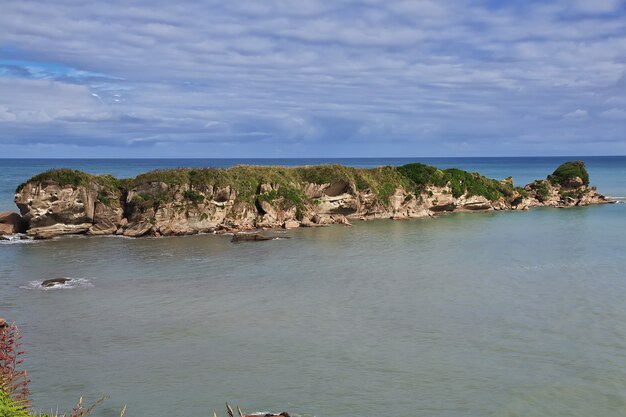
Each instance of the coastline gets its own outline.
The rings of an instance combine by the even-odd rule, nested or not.
[[[523,188],[514,186],[512,178],[498,181],[457,169],[441,169],[418,163],[369,169],[350,168],[340,165],[324,165],[299,167],[239,166],[227,169],[180,169],[148,172],[131,179],[119,179],[109,175],[93,175],[73,170],[53,170],[37,175],[18,187],[15,198],[22,217],[13,218],[13,232],[25,232],[35,239],[45,239],[63,235],[83,234],[92,235],[119,235],[129,237],[184,235],[203,233],[221,233],[297,227],[315,227],[337,224],[349,225],[351,221],[377,219],[407,219],[437,216],[442,213],[502,210],[524,210],[534,207],[568,207],[616,202],[603,196],[590,186],[584,163],[576,161],[562,164],[544,180],[536,180]],[[0,226],[7,222],[0,219]]]

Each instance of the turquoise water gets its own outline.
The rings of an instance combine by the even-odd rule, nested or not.
[[[232,244],[227,236],[205,235],[156,239],[70,238],[34,243],[0,245],[0,316],[19,321],[23,333],[36,408],[69,409],[81,394],[89,401],[104,393],[112,397],[93,412],[95,416],[115,416],[126,403],[128,417],[210,415],[215,408],[222,417],[224,400],[240,404],[245,411],[284,411],[303,416],[626,416],[626,203],[564,210],[542,209],[520,212],[455,214],[424,220],[359,222],[352,228],[336,227],[287,231],[288,240]],[[593,184],[616,195],[626,196],[626,159],[589,162]],[[541,177],[555,169],[554,161],[512,161],[494,160],[480,171],[494,176]],[[71,288],[44,291],[36,287],[36,280],[65,275],[80,280]],[[119,172],[134,169],[120,163]]]

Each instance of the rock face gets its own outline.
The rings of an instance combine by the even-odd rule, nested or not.
[[[553,183],[548,180],[539,180],[527,185],[525,189],[528,193],[530,197],[526,203],[528,207],[543,206],[556,207],[563,208],[575,206],[584,206],[592,204],[612,203],[606,197],[598,193],[594,187],[590,187],[578,183],[576,178],[565,186]]]
[[[43,182],[38,183],[29,183],[16,194],[15,202],[23,215],[30,228],[42,228],[60,224],[92,224],[94,219],[95,203],[98,192],[97,187],[92,185],[75,187]]]
[[[241,166],[225,170],[177,170],[148,173],[131,180],[119,180],[109,176],[94,176],[71,170],[52,171],[35,177],[18,188],[15,201],[23,217],[15,213],[0,214],[0,225],[13,233],[27,230],[28,235],[43,239],[66,234],[121,235],[130,237],[182,235],[210,232],[235,232],[254,229],[312,227],[334,224],[350,225],[351,220],[420,218],[458,211],[523,210],[536,206],[568,207],[611,202],[588,185],[588,175],[581,162],[565,163],[545,180],[535,181],[524,188],[514,187],[512,179],[498,181],[458,170],[440,170],[420,164],[410,164],[400,167],[386,167],[369,170],[349,168],[336,165],[294,168]],[[232,238],[243,240],[255,235],[242,234]]]
[[[6,235],[18,233],[24,233],[27,229],[28,226],[26,221],[18,213],[10,212],[0,212],[0,235]]]

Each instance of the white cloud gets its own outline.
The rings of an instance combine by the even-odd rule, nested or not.
[[[0,141],[39,140],[81,143],[81,137],[97,138],[83,144],[139,144],[199,142],[228,144],[233,150],[258,144],[262,150],[298,142],[317,150],[337,141],[350,145],[391,142],[415,149],[430,141],[460,141],[486,152],[493,152],[505,142],[496,138],[506,135],[509,143],[525,143],[541,137],[559,144],[566,124],[577,128],[567,135],[572,143],[589,146],[588,137],[604,137],[609,142],[622,139],[616,132],[623,130],[624,84],[626,69],[626,19],[622,2],[610,0],[538,3],[505,2],[496,8],[480,2],[342,0],[338,2],[281,0],[228,2],[138,1],[131,6],[120,0],[89,2],[28,0],[4,3],[0,17],[0,45],[18,48],[20,57],[38,64],[39,75],[56,81],[33,81],[17,67],[0,68]],[[45,66],[52,62],[74,70],[54,72]],[[572,108],[572,103],[582,103],[584,109]],[[604,123],[592,124],[596,114]],[[97,80],[87,78],[90,73],[100,75]]]
[[[579,109],[576,110],[568,113],[563,116],[563,118],[570,119],[583,119],[588,117],[588,113],[587,110]]]

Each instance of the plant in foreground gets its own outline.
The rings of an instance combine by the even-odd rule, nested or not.
[[[0,319],[0,417],[81,417],[87,415],[99,404],[108,398],[103,396],[95,402],[87,407],[83,406],[83,398],[81,397],[71,413],[60,413],[43,414],[32,411],[29,397],[30,393],[28,385],[30,380],[26,371],[19,368],[23,361],[20,357],[25,353],[20,350],[21,346],[19,328],[15,323],[7,324],[4,319]],[[126,406],[121,413],[120,417],[124,416]]]
[[[9,325],[4,323],[0,329],[0,395],[2,395],[2,401],[6,406],[18,411],[26,410],[30,407],[29,396],[30,392],[28,386],[29,380],[26,370],[18,370],[23,361],[20,357],[24,352],[20,350],[21,346],[19,329],[14,323]]]

